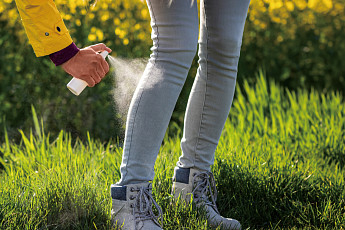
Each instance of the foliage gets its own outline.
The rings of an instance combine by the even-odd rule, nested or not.
[[[243,79],[254,80],[253,73],[262,67],[270,77],[290,89],[302,86],[319,90],[337,89],[342,91],[344,84],[344,68],[342,64],[345,52],[345,44],[343,40],[345,28],[344,2],[340,0],[256,0],[251,2],[245,29],[239,69],[239,79],[242,85]],[[58,68],[54,67],[48,58],[36,58],[28,42],[16,8],[14,0],[2,0],[0,4],[0,46],[1,50],[0,61],[0,126],[6,122],[9,136],[15,138],[18,128],[28,130],[32,125],[30,115],[32,103],[43,119],[48,130],[55,136],[63,129],[85,140],[87,131],[103,140],[122,135],[122,126],[117,119],[111,94],[113,83],[110,76],[95,88],[86,90],[81,96],[76,97],[68,92],[65,86],[70,77]],[[149,56],[151,43],[150,37],[149,12],[143,1],[137,0],[100,0],[93,6],[95,1],[71,0],[57,0],[55,1],[74,40],[78,46],[82,47],[96,43],[103,42],[113,49],[112,55],[131,58]],[[183,114],[197,66],[196,59],[176,107],[172,120],[180,126],[183,120]]]
[[[303,90],[292,91],[284,89],[272,81],[268,84],[262,75],[254,86],[245,81],[245,86],[234,103],[230,118],[227,122],[217,150],[213,170],[218,188],[218,208],[223,215],[239,219],[245,229],[345,229],[344,179],[345,129],[345,103],[340,95],[332,92],[325,94]],[[119,180],[122,149],[112,141],[105,143],[93,140],[89,135],[87,143],[80,142],[72,143],[71,135],[62,130],[55,140],[45,133],[38,120],[34,115],[34,132],[27,134],[21,133],[21,144],[12,143],[7,139],[0,147],[0,151],[4,153],[0,160],[4,167],[0,175],[0,229],[110,229],[110,218],[111,200],[109,194],[110,184]],[[170,192],[173,170],[180,153],[180,133],[174,137],[166,136],[155,166],[156,175],[153,184],[154,194],[158,203],[164,209],[164,229],[206,229],[205,220],[197,217],[190,207],[182,203],[172,206]]]
[[[303,87],[314,88],[325,91],[331,89],[343,90],[345,83],[345,70],[342,65],[342,61],[345,57],[345,45],[343,41],[345,28],[345,6],[344,1],[340,0],[259,0],[252,1],[244,34],[242,57],[240,61],[240,73],[247,76],[251,76],[253,71],[259,66],[263,67],[269,77],[271,76],[284,85],[290,88]]]

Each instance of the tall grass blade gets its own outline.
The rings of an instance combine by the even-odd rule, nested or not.
[[[37,135],[38,135],[38,136],[41,141],[42,137],[41,130],[38,119],[34,106],[33,105],[31,106],[33,118],[35,130]]]

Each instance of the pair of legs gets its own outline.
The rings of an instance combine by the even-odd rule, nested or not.
[[[200,170],[209,170],[214,161],[214,154],[224,125],[230,109],[236,85],[237,69],[244,26],[250,0],[200,0],[200,36],[199,31],[198,12],[196,0],[147,0],[151,18],[153,47],[151,56],[131,102],[127,120],[123,157],[121,167],[121,180],[116,184],[121,185],[143,183],[154,179],[154,164],[177,100],[183,86],[199,43],[199,67],[188,102],[185,118],[183,137],[181,142],[182,154],[177,164],[181,168],[196,168]]]

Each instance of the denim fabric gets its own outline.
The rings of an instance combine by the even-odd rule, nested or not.
[[[154,180],[154,164],[175,105],[184,83],[199,43],[199,67],[188,102],[185,118],[183,138],[181,142],[182,154],[177,165],[182,168],[194,167],[203,170],[209,170],[214,160],[214,154],[224,125],[230,110],[236,84],[237,68],[244,26],[250,0],[201,0],[200,13],[200,34],[198,43],[199,28],[197,2],[190,0],[146,0],[151,16],[152,37],[153,43],[152,52],[149,61],[133,97],[128,114],[127,121],[123,157],[121,167],[121,179],[117,184],[124,185]]]

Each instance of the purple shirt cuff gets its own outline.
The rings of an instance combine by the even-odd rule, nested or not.
[[[52,62],[57,66],[58,66],[66,62],[74,56],[79,52],[79,49],[72,41],[71,45],[70,45],[63,49],[54,53],[50,54],[49,56]]]

